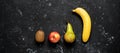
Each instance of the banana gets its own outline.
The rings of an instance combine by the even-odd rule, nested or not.
[[[80,17],[81,15],[81,17],[83,21],[83,26],[82,39],[83,42],[87,42],[89,39],[91,31],[91,20],[89,15],[85,9],[79,7],[73,10],[73,12],[77,13]]]

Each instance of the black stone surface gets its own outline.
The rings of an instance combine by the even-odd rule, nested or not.
[[[120,53],[120,30],[120,0],[0,0],[0,53]],[[82,21],[80,17],[76,14],[71,11],[77,7],[81,7],[87,10],[91,17],[92,21],[92,30],[90,40],[85,44],[81,41],[82,27]],[[76,39],[75,43],[71,44],[66,44],[63,39],[66,27],[66,22],[69,21],[72,25],[77,38]],[[53,44],[49,43],[48,38],[48,36],[51,31],[58,31],[61,35],[61,39],[59,43],[55,44]],[[38,29],[41,29],[45,31],[45,36],[46,38],[44,43],[38,44],[36,43],[34,39],[35,33]]]

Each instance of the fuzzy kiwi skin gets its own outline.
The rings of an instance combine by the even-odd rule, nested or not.
[[[39,43],[40,43],[44,42],[45,38],[45,34],[43,30],[38,30],[37,32],[36,30],[35,37],[35,41]]]

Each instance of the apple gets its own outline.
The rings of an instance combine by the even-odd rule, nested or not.
[[[60,34],[58,32],[54,31],[52,32],[51,32],[48,38],[51,43],[55,43],[59,42],[60,38]]]

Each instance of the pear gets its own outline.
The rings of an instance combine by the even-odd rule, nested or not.
[[[64,40],[68,43],[73,43],[74,42],[76,37],[75,36],[74,32],[73,31],[72,25],[68,22],[67,27],[67,28],[66,32],[64,36]]]

